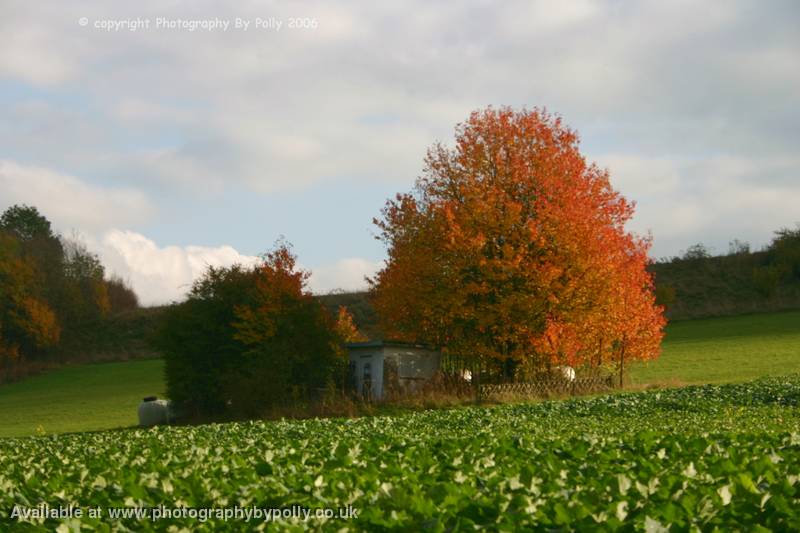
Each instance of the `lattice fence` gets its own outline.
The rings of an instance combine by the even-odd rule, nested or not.
[[[579,376],[573,381],[558,377],[541,378],[525,382],[517,382],[493,384],[485,384],[480,386],[479,395],[480,399],[490,399],[494,397],[509,396],[509,395],[531,397],[545,397],[557,395],[574,395],[605,391],[613,389],[616,385],[614,375],[599,375]]]

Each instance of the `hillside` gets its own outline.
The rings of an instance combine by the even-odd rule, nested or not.
[[[137,408],[143,397],[154,395],[163,397],[166,392],[162,359],[142,360],[96,364],[78,364],[67,366],[17,382],[0,386],[0,412],[4,413],[0,427],[0,437],[32,435],[38,432],[59,433],[99,430],[137,425]]]
[[[776,270],[771,267],[771,255],[767,252],[755,252],[696,258],[675,258],[668,262],[659,262],[651,265],[650,270],[654,274],[659,298],[667,307],[667,315],[670,319],[677,320],[796,309],[800,309],[800,279],[777,276]]]
[[[143,358],[158,356],[151,341],[157,330],[167,306],[136,309],[112,315],[103,319],[87,322],[64,332],[59,350],[60,359],[74,361],[79,360],[98,361]]]
[[[760,287],[754,274],[768,265],[768,257],[765,251],[748,254],[718,256],[696,259],[674,259],[668,262],[653,263],[650,267],[655,276],[659,301],[667,306],[667,315],[670,320],[681,320],[800,309],[800,279],[778,280],[772,292]],[[67,359],[73,359],[80,354],[86,360],[123,359],[156,355],[148,341],[157,329],[164,311],[168,307],[152,307],[118,314],[102,322],[90,323],[72,332],[65,333],[62,350]],[[358,328],[368,337],[374,339],[382,337],[377,315],[366,292],[344,293],[340,292],[317,296],[330,312],[335,314],[339,306],[345,306],[351,313]]]
[[[341,292],[336,292],[325,295],[319,295],[318,298],[334,317],[340,306],[346,307],[353,317],[355,323],[361,332],[371,339],[376,339],[381,338],[382,334],[378,325],[378,316],[369,299],[367,292],[353,292],[349,293]]]
[[[725,255],[693,257],[690,253],[685,257],[652,263],[649,267],[655,278],[658,302],[666,306],[669,320],[682,320],[780,311],[800,309],[800,276],[792,275],[791,268],[776,258],[773,250],[755,252],[742,252]],[[367,336],[380,337],[380,329],[377,323],[377,317],[366,292],[329,294],[319,297],[328,308],[335,312],[339,305],[344,305],[351,311],[358,326]]]

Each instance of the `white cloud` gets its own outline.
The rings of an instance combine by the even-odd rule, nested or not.
[[[312,275],[308,283],[313,292],[322,294],[339,289],[349,292],[366,290],[367,284],[364,277],[374,275],[382,266],[382,262],[371,261],[361,258],[346,258],[331,264],[324,265],[311,269]]]
[[[74,73],[74,66],[68,57],[67,47],[57,41],[58,37],[57,33],[40,26],[27,24],[23,27],[14,28],[7,22],[8,26],[0,24],[4,38],[4,44],[0,49],[0,72],[15,78],[24,80],[39,85],[52,85],[69,79]],[[25,54],[18,53],[25,49]]]
[[[326,2],[230,4],[145,1],[125,4],[94,1],[37,3],[8,0],[0,24],[0,77],[11,82],[11,104],[0,109],[0,141],[5,157],[88,176],[109,176],[153,190],[169,187],[173,199],[215,194],[230,186],[278,195],[281,190],[337,181],[352,188],[378,181],[407,190],[421,169],[425,148],[435,141],[452,139],[452,126],[485,105],[546,106],[582,134],[586,146],[611,168],[617,186],[640,204],[634,227],[653,230],[657,253],[675,253],[693,241],[746,237],[762,242],[775,227],[793,223],[796,174],[774,163],[790,159],[798,144],[800,118],[798,4],[789,2],[759,8],[747,0],[720,2],[549,2],[545,0],[455,4],[412,1],[401,4],[360,1],[331,8]],[[105,32],[92,26],[97,19],[286,17],[298,15],[318,18],[318,30],[196,32],[161,30]],[[24,195],[49,214],[70,204],[94,221],[65,215],[67,225],[94,231],[130,226],[116,214],[129,212],[135,192],[118,197],[110,210],[93,200],[85,210],[80,202],[38,201],[46,194],[34,187]],[[83,15],[90,20],[85,28],[76,23]]]
[[[304,2],[301,12],[319,21],[318,30],[196,32],[160,30],[105,32],[93,27],[98,19],[152,18],[264,17],[263,6],[245,3],[232,6],[157,2],[153,0],[126,6],[95,2],[60,4],[41,10],[19,3],[2,22],[7,43],[0,55],[0,74],[42,85],[82,86],[80,93],[99,104],[96,128],[105,133],[116,126],[129,127],[149,149],[136,148],[134,142],[109,150],[118,156],[107,161],[142,173],[142,177],[192,188],[198,183],[238,181],[261,191],[306,185],[339,176],[398,181],[411,179],[418,173],[425,147],[438,138],[449,138],[452,126],[476,108],[491,104],[545,105],[564,114],[576,128],[597,118],[624,119],[634,113],[647,125],[656,117],[675,117],[690,123],[704,123],[722,101],[747,109],[747,104],[772,94],[767,73],[746,80],[734,66],[741,51],[715,42],[741,41],[741,25],[751,23],[747,11],[736,2],[710,7],[640,3],[625,8],[580,0],[557,6],[545,1],[461,6],[415,2],[402,6],[357,2],[333,9],[322,2]],[[770,64],[783,65],[796,53],[786,28],[763,24],[752,30],[765,38],[749,52],[754,58],[769,50]],[[298,13],[296,4],[271,4],[268,15],[285,19]],[[88,166],[98,150],[94,135],[80,137],[93,139],[83,148]],[[153,148],[151,131],[172,131],[162,145]],[[364,118],[392,116],[388,123],[364,122]],[[76,24],[81,15],[90,19],[86,28]]]
[[[600,167],[609,169],[613,186],[627,196],[640,197],[674,192],[679,188],[681,179],[673,157],[651,157],[628,154],[608,153],[595,159]]]
[[[173,246],[159,247],[155,242],[140,234],[132,231],[112,230],[106,233],[99,242],[87,238],[89,247],[98,254],[109,272],[118,275],[130,283],[143,305],[152,305],[163,304],[182,299],[191,286],[192,282],[200,277],[208,266],[229,266],[236,263],[245,264],[252,264],[258,261],[258,257],[243,255],[230,246],[211,247],[195,246]]]
[[[610,154],[597,157],[599,163],[609,169],[613,186],[625,197],[637,202],[636,214],[628,227],[642,235],[652,230],[654,238],[653,256],[658,257],[676,254],[698,241],[711,246],[715,253],[726,253],[728,243],[735,238],[750,242],[756,249],[768,243],[776,229],[800,222],[800,181],[798,175],[800,156],[772,157],[716,156],[700,158],[645,157],[633,154]]]
[[[102,230],[115,225],[128,225],[140,222],[152,214],[153,208],[145,195],[134,189],[91,185],[75,177],[37,166],[22,165],[10,160],[0,160],[0,209],[15,204],[26,204],[35,206],[58,227],[64,229],[70,228],[86,231]]]
[[[155,242],[140,234],[132,231],[110,230],[99,240],[86,236],[87,246],[98,254],[109,272],[118,275],[131,284],[143,305],[156,305],[183,300],[193,281],[201,277],[209,266],[220,267],[236,264],[251,265],[259,262],[259,258],[242,254],[230,246],[207,247],[203,246],[171,246],[159,247]],[[311,269],[312,275],[309,281],[309,287],[313,292],[323,294],[335,289],[351,290],[361,290],[365,288],[364,276],[373,274],[380,267],[378,263],[359,258],[347,258],[328,265],[324,265]]]

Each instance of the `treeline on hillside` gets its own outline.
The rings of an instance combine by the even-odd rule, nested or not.
[[[727,254],[715,255],[703,244],[690,245],[683,255],[661,259],[649,265],[648,270],[654,273],[657,302],[666,307],[666,315],[673,320],[677,320],[795,309],[800,308],[800,225],[795,229],[784,228],[777,231],[771,243],[762,250],[752,251],[747,243],[737,240],[732,241]],[[367,292],[335,293],[319,296],[320,300],[332,310],[344,304],[351,312],[359,329],[372,338],[382,338],[375,311]]]
[[[70,335],[117,313],[138,308],[138,300],[135,294],[121,279],[108,276],[98,257],[77,240],[63,237],[52,229],[50,221],[33,206],[14,205],[3,212],[0,218],[0,382],[17,377],[38,366],[56,361],[64,363],[65,355],[59,348],[71,342]]]
[[[668,317],[674,320],[795,309],[800,308],[800,224],[796,229],[784,228],[777,231],[771,243],[760,251],[752,251],[747,243],[736,240],[732,241],[726,254],[714,255],[703,243],[690,246],[682,256],[661,259],[650,266],[655,278],[657,302],[665,306]]]
[[[371,301],[367,292],[351,292],[349,293],[339,290],[322,295],[317,295],[316,298],[325,306],[329,313],[338,314],[340,309],[346,309],[351,316],[360,333],[366,338],[375,340],[383,338],[383,333],[378,323],[378,315]]]

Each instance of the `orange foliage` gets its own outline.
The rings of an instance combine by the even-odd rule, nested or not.
[[[255,300],[252,304],[236,306],[235,313],[237,320],[235,326],[238,331],[233,337],[249,346],[258,346],[275,336],[279,328],[279,321],[291,310],[303,302],[308,303],[313,297],[306,287],[310,273],[296,268],[296,259],[287,244],[279,243],[274,250],[265,255],[263,263],[258,267],[255,277]]]
[[[390,253],[385,267],[371,281],[375,304],[388,336],[440,345],[453,353],[500,361],[512,360],[534,369],[557,364],[601,364],[620,359],[648,359],[658,356],[664,321],[661,308],[654,304],[652,279],[645,269],[650,240],[634,237],[623,228],[633,213],[633,205],[612,189],[607,172],[587,163],[578,150],[578,136],[557,118],[542,110],[522,111],[488,109],[473,113],[465,124],[459,125],[453,150],[436,143],[427,153],[425,171],[411,194],[401,194],[387,203],[377,224]]]
[[[55,315],[49,306],[41,299],[36,297],[35,271],[31,261],[21,256],[17,241],[10,235],[0,232],[0,365],[19,360],[24,352],[23,348],[29,350],[37,350],[55,345],[59,340],[60,328]]]
[[[362,334],[357,328],[352,315],[345,306],[339,306],[336,321],[335,327],[337,335],[345,342],[363,342],[367,340],[367,337]]]
[[[20,309],[17,316],[20,329],[24,332],[26,337],[37,347],[49,347],[58,343],[60,336],[60,328],[56,317],[54,313],[47,304],[31,297],[25,297],[20,303]]]

